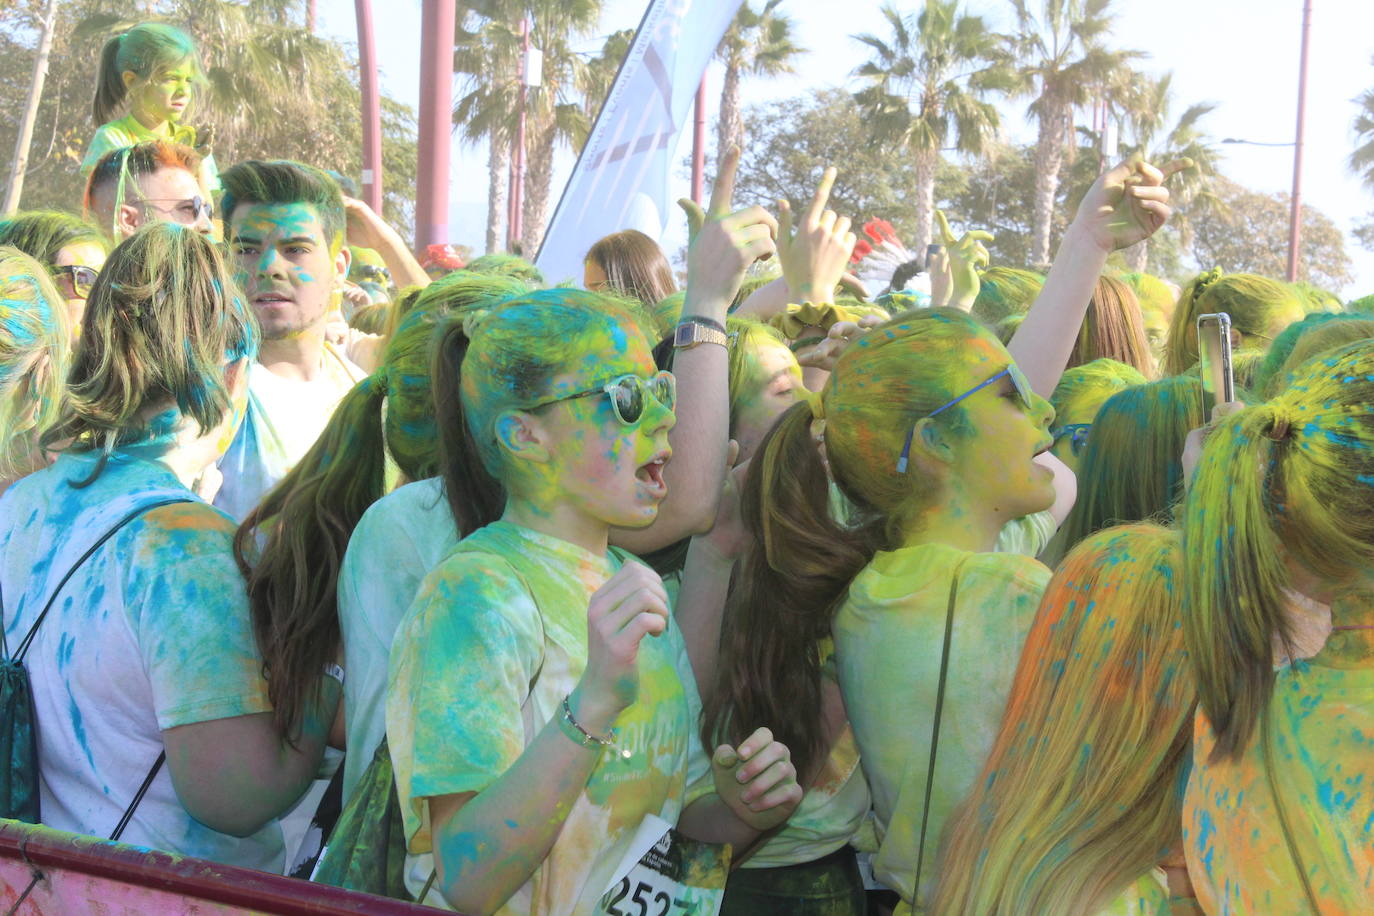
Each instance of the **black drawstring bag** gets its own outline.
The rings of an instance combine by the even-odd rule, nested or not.
[[[23,661],[37,632],[62,589],[81,565],[126,524],[145,512],[170,504],[193,501],[189,499],[167,499],[140,507],[123,518],[92,545],[65,574],[12,655],[5,638],[3,593],[0,593],[0,650],[4,651],[0,664],[0,753],[4,766],[0,776],[0,816],[33,824],[40,823],[39,769],[36,721],[31,683]]]

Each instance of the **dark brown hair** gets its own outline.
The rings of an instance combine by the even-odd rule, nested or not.
[[[595,243],[587,253],[586,260],[595,263],[606,275],[609,289],[638,300],[648,306],[652,306],[677,291],[671,267],[661,248],[648,236],[636,230],[625,230],[606,236]]]

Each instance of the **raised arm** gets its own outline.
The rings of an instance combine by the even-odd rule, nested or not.
[[[1106,171],[1088,191],[1064,237],[1041,292],[1007,347],[1037,394],[1049,398],[1066,367],[1095,286],[1110,252],[1145,240],[1160,228],[1171,213],[1168,190],[1163,185],[1168,176],[1192,165],[1187,159],[1171,162],[1162,170],[1136,158]]]
[[[347,219],[347,243],[377,251],[382,258],[397,288],[429,285],[430,279],[397,232],[363,201],[345,196],[344,200]]]

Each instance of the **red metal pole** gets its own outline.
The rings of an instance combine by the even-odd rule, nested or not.
[[[704,191],[704,166],[706,117],[705,113],[706,103],[706,75],[704,72],[695,98],[693,145],[692,150],[691,199],[698,205],[702,204]]]
[[[1298,262],[1301,240],[1301,174],[1304,139],[1305,105],[1307,82],[1309,39],[1312,5],[1311,0],[1304,0],[1297,110],[1291,202],[1289,243],[1286,280],[1294,283],[1298,276]]]
[[[448,242],[449,165],[452,116],[452,72],[455,25],[455,0],[423,0],[422,10],[417,192],[416,201],[416,248],[422,251],[427,245]]]
[[[382,209],[382,168],[380,106],[375,40],[370,0],[355,0],[359,57],[362,116],[362,195],[364,202],[378,214]]]
[[[525,152],[526,140],[527,70],[530,47],[530,20],[526,17],[521,20],[522,54],[519,76],[518,126],[513,153],[513,181],[509,196],[511,203],[511,218],[508,222],[508,248],[512,248],[522,237],[523,194],[526,172]]]

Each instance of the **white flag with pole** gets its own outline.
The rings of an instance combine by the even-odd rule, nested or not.
[[[602,236],[625,229],[638,229],[658,241],[670,215],[669,186],[672,158],[681,130],[687,124],[701,78],[742,0],[650,0],[649,5],[545,232],[535,263],[551,283],[581,279],[586,251]]]

